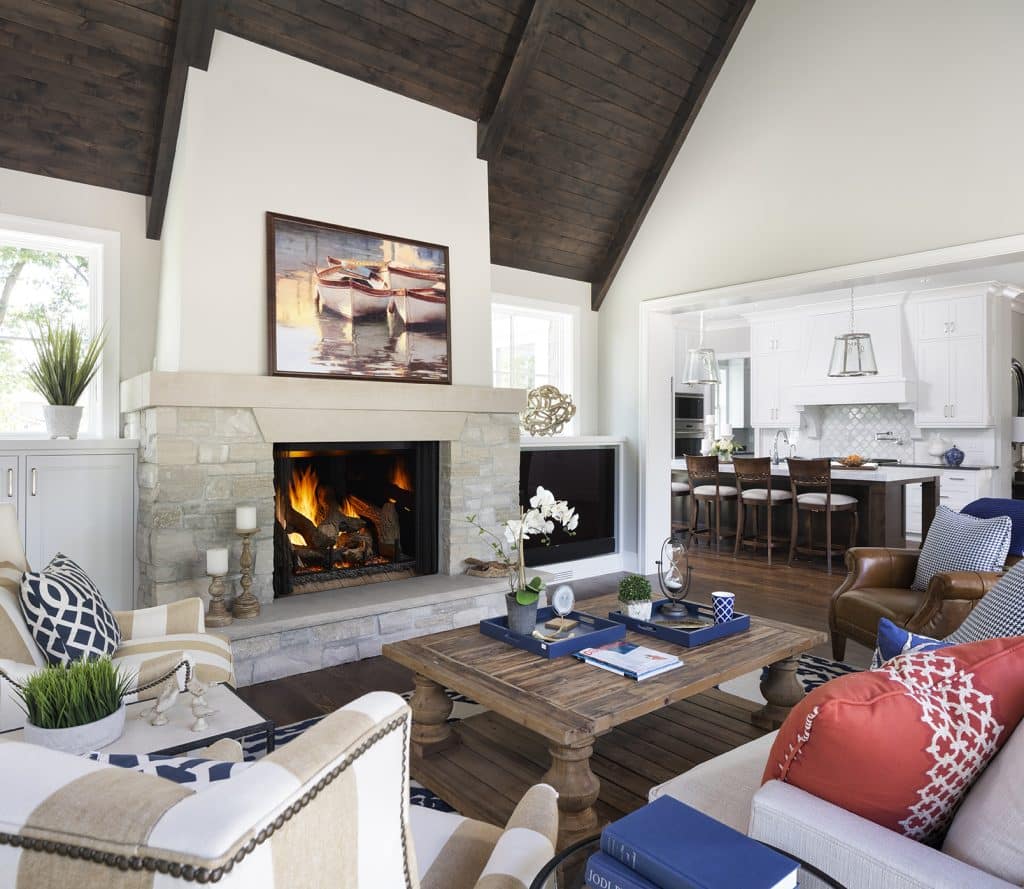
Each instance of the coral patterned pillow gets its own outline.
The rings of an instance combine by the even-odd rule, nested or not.
[[[1024,716],[1024,637],[986,640],[932,651],[903,654],[875,670],[842,676],[814,690],[792,710],[775,739],[762,780],[780,779],[878,824],[921,842],[934,843],[941,839],[962,797]]]

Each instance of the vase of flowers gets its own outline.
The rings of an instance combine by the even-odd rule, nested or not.
[[[538,486],[534,496],[530,498],[529,509],[521,510],[519,518],[504,523],[501,537],[479,523],[476,516],[468,516],[467,519],[487,541],[498,561],[508,568],[509,590],[506,596],[509,627],[513,632],[528,634],[534,632],[539,598],[545,588],[542,579],[537,576],[527,580],[524,561],[524,544],[527,539],[539,538],[546,544],[557,523],[572,536],[579,524],[579,516],[566,501],[557,500],[552,492]]]
[[[44,320],[32,338],[37,358],[27,371],[30,382],[47,400],[44,412],[46,427],[51,439],[62,438],[77,439],[83,408],[78,402],[98,372],[106,334],[103,330],[88,344],[77,327],[65,327],[61,321],[54,324]]]
[[[737,450],[739,446],[733,439],[731,435],[717,439],[713,443],[710,450],[710,454],[719,456],[721,461],[727,463],[731,462],[733,453]]]

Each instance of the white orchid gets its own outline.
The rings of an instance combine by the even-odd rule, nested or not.
[[[519,518],[506,521],[503,527],[504,537],[515,556],[519,567],[516,575],[509,574],[512,591],[521,605],[529,605],[537,600],[538,594],[544,588],[538,577],[526,583],[524,558],[524,541],[533,537],[541,537],[546,544],[548,536],[555,531],[556,522],[568,533],[573,535],[579,523],[579,515],[565,500],[557,500],[552,492],[538,485],[535,495],[529,499],[530,509],[522,511]],[[490,538],[489,543],[496,556],[511,568],[514,559],[505,550],[500,538],[477,521],[475,516],[468,516],[467,520],[477,528],[480,534]]]

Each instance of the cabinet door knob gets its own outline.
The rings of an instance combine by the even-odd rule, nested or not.
[[[32,497],[37,495],[37,477],[38,473],[36,468],[32,468],[31,473],[31,493]]]
[[[14,498],[14,472],[13,468],[7,468],[7,496],[10,500]]]

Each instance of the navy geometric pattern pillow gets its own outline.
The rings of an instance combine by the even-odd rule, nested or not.
[[[80,566],[59,552],[42,571],[24,573],[21,587],[21,606],[30,631],[50,664],[61,664],[113,655],[122,641],[120,628],[98,590]]]
[[[1007,515],[983,520],[952,511],[941,505],[937,510],[921,551],[914,581],[910,589],[921,591],[926,590],[930,581],[937,574],[962,571],[992,572],[1002,568],[1008,552],[1013,523]]]
[[[948,636],[945,641],[956,644],[998,638],[1024,636],[1024,560],[1014,565],[979,602],[957,630]]]
[[[190,790],[199,791],[205,789],[215,782],[228,779],[255,764],[251,762],[229,762],[189,757],[175,757],[163,755],[103,754],[93,752],[87,756],[91,760],[156,776],[187,786]]]

